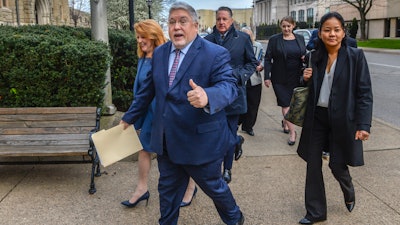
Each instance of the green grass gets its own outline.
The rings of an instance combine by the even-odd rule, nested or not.
[[[358,46],[361,47],[376,48],[395,49],[400,49],[400,39],[369,39],[371,40],[361,41],[357,41]]]

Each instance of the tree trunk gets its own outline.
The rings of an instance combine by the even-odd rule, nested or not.
[[[360,27],[361,35],[360,40],[365,40],[367,39],[366,32],[366,15],[362,12],[360,10]]]

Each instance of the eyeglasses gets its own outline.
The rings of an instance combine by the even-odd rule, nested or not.
[[[176,26],[174,25],[178,24],[183,27],[187,25],[187,23],[188,25],[190,21],[186,18],[183,18],[181,19],[177,21],[176,21],[172,19],[168,21],[169,26]]]

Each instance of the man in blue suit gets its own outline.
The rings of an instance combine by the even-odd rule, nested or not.
[[[153,54],[152,71],[144,82],[143,86],[137,93],[129,109],[122,118],[122,123],[126,127],[135,122],[147,109],[154,97],[156,101],[151,140],[151,147],[158,155],[157,159],[160,176],[158,188],[160,200],[160,217],[159,224],[166,225],[177,224],[180,206],[190,177],[192,177],[199,187],[212,199],[223,222],[227,224],[244,224],[244,218],[228,186],[221,177],[220,173],[222,160],[229,146],[233,146],[234,138],[228,127],[224,108],[232,103],[237,97],[237,87],[236,80],[232,75],[232,69],[229,64],[230,58],[229,52],[224,48],[207,41],[198,36],[198,19],[196,11],[189,4],[182,2],[176,2],[171,6],[168,17],[170,42],[156,48]]]

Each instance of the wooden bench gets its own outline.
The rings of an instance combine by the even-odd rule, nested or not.
[[[0,164],[4,165],[27,164],[44,164],[67,163],[92,163],[91,179],[89,193],[92,194],[96,192],[94,180],[94,176],[100,176],[100,170],[99,161],[95,147],[91,139],[91,135],[99,130],[100,122],[100,109],[95,107],[34,107],[30,108],[0,108],[0,155],[1,159]]]

